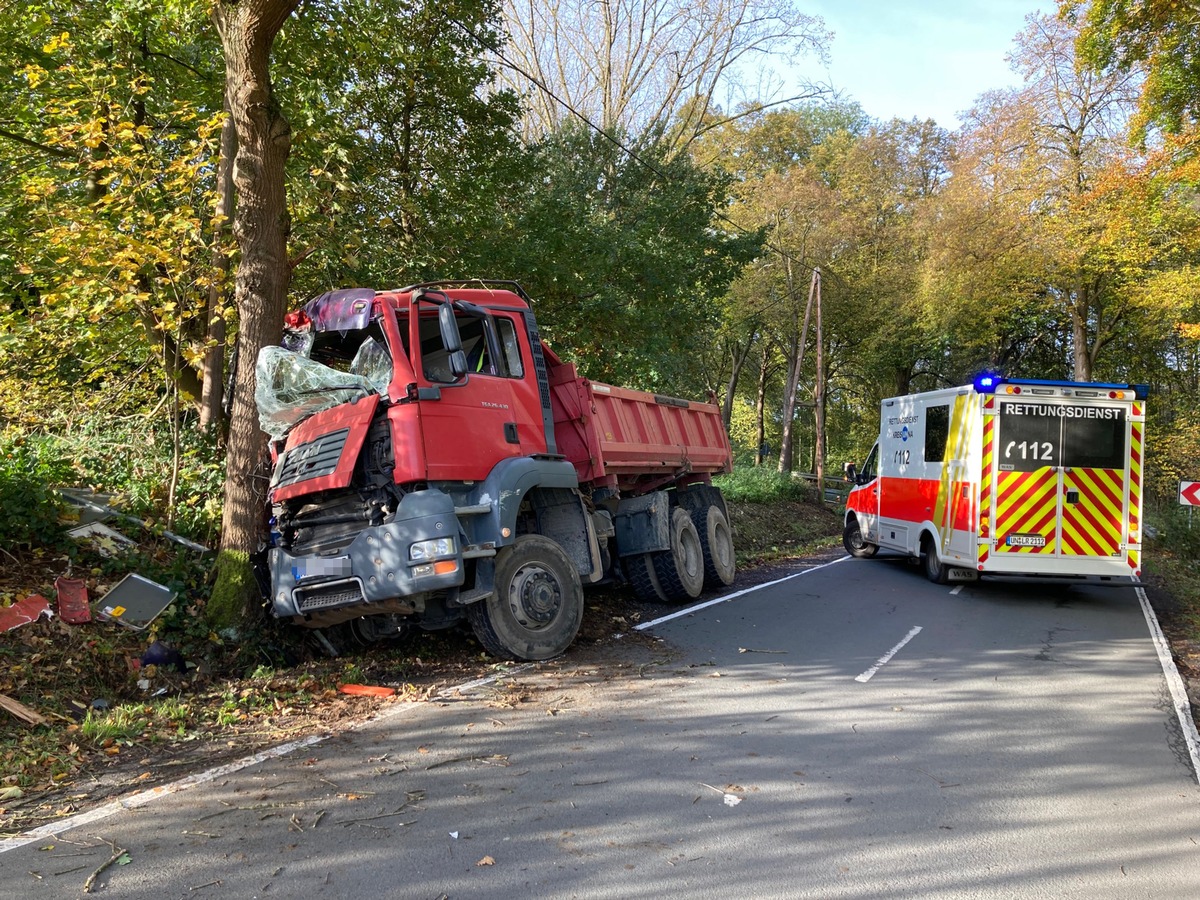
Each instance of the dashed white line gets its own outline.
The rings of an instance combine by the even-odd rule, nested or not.
[[[914,626],[902,640],[877,661],[875,665],[860,675],[856,676],[854,680],[861,683],[865,683],[871,679],[879,670],[884,665],[901,649],[919,633],[923,630],[922,626]]]

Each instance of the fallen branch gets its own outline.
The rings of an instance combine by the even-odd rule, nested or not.
[[[85,882],[82,889],[84,893],[91,893],[97,878],[105,871],[127,853],[126,849],[117,847],[115,843],[105,840],[109,845],[113,852],[112,856],[92,873]]]

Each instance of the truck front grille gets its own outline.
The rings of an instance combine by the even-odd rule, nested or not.
[[[300,611],[305,612],[365,602],[365,598],[360,584],[354,580],[317,585],[307,588],[295,588],[294,597]]]
[[[287,451],[278,468],[272,488],[282,488],[299,482],[332,474],[336,469],[350,432],[348,427],[319,437],[311,441],[296,446]]]

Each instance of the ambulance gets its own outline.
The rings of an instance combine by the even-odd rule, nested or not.
[[[845,471],[854,484],[847,500],[843,543],[853,557],[866,558],[885,548],[920,560],[927,578],[936,583],[999,576],[1059,579],[1127,585],[1141,576],[1143,445],[1147,386],[1016,379],[983,374],[971,385],[885,399],[881,406],[879,437],[860,470],[849,464]]]

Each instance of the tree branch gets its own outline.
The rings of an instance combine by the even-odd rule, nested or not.
[[[30,139],[6,130],[0,127],[0,137],[8,139],[15,142],[59,158],[70,159],[76,159],[75,155],[59,148],[39,143]]]

